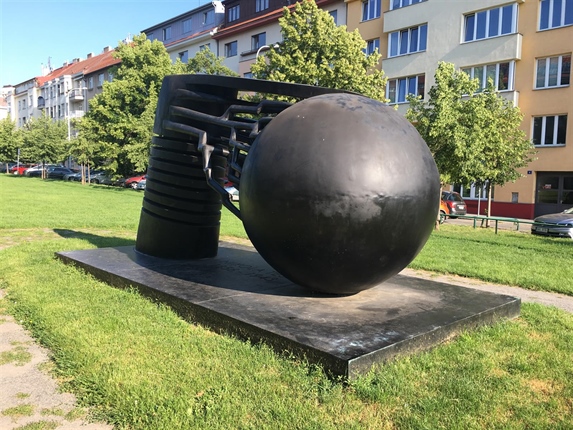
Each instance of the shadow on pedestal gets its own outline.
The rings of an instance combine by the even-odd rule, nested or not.
[[[399,356],[431,348],[464,330],[518,316],[520,311],[520,299],[432,281],[398,275],[378,286],[351,296],[333,296],[313,293],[289,281],[273,270],[252,248],[221,242],[217,258],[196,260],[169,260],[147,256],[136,252],[132,246],[56,253],[62,261],[82,268],[99,279],[116,287],[135,287],[144,295],[170,306],[185,319],[256,342],[261,341],[273,346],[279,352],[287,351],[323,366],[328,373],[350,378],[366,373],[375,365]]]

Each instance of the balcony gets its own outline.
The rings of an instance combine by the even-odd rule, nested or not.
[[[72,89],[69,94],[69,100],[72,101],[82,101],[84,100],[83,91],[80,89]]]

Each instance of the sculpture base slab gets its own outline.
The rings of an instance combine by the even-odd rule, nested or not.
[[[168,260],[140,254],[132,246],[63,252],[56,253],[62,261],[82,268],[99,279],[115,287],[136,287],[143,295],[167,304],[187,320],[255,342],[261,341],[272,346],[279,352],[286,351],[321,365],[331,375],[352,378],[367,372],[374,366],[399,356],[431,348],[465,330],[518,316],[520,311],[520,299],[417,278],[398,275],[378,286],[351,296],[334,296],[311,292],[289,281],[273,270],[253,248],[221,242],[217,258],[195,260]]]

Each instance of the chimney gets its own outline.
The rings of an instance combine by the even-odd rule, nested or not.
[[[73,61],[74,64],[79,62],[80,60],[80,58],[74,58]]]
[[[105,48],[104,46],[103,53],[106,53],[110,51],[111,49],[111,47],[110,46],[106,46]]]
[[[87,59],[88,59],[92,58],[93,54],[94,53],[88,53],[87,55]]]

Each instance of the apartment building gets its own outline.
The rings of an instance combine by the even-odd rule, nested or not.
[[[213,37],[224,20],[224,8],[220,1],[216,1],[199,7],[188,12],[143,30],[142,31],[150,41],[159,40],[164,44],[173,62],[178,59],[185,63],[197,53],[200,49],[209,49],[216,54],[219,55],[217,44]]]
[[[514,183],[494,188],[492,215],[530,218],[546,213],[558,212],[573,205],[573,133],[567,133],[569,116],[573,110],[573,95],[570,83],[571,55],[573,48],[573,0],[462,0],[326,0],[316,2],[321,8],[330,12],[339,24],[346,24],[349,31],[358,30],[367,43],[367,53],[377,50],[382,54],[381,67],[388,78],[386,95],[399,112],[405,114],[408,108],[407,93],[425,97],[434,83],[434,73],[439,61],[451,62],[474,78],[479,79],[483,88],[491,77],[501,95],[520,107],[524,117],[522,128],[535,145],[536,159],[522,172],[523,177]],[[204,45],[209,38],[214,42],[210,48],[225,59],[225,65],[245,77],[250,77],[250,66],[259,54],[282,39],[278,22],[283,7],[292,7],[292,2],[285,0],[226,0],[197,9],[151,28],[151,38],[159,31],[172,58],[185,58],[179,47],[199,35],[200,31],[186,36],[179,30],[190,17],[203,16],[211,7],[218,20],[200,42]],[[454,184],[450,187],[462,193],[472,213],[484,213],[487,196],[484,189]],[[200,47],[196,42],[193,48],[196,52]]]
[[[141,31],[151,40],[159,40],[163,42],[172,60],[180,59],[185,62],[201,49],[208,48],[218,56],[224,58],[224,64],[244,77],[251,77],[250,66],[255,60],[257,55],[282,40],[278,19],[282,16],[284,7],[293,7],[295,2],[288,0],[228,0],[213,2]],[[328,11],[339,25],[346,24],[346,5],[343,0],[318,0],[317,4],[323,9]]]
[[[56,69],[48,69],[45,75],[29,79],[14,86],[13,90],[7,98],[9,107],[9,117],[20,127],[24,126],[30,119],[41,116],[44,111],[53,120],[68,120],[82,117],[88,109],[88,101],[102,91],[103,82],[112,80],[111,70],[121,62],[113,57],[113,48],[105,47],[102,53],[97,55],[89,53],[86,59],[76,58]],[[68,127],[71,136],[74,132],[73,128]]]

